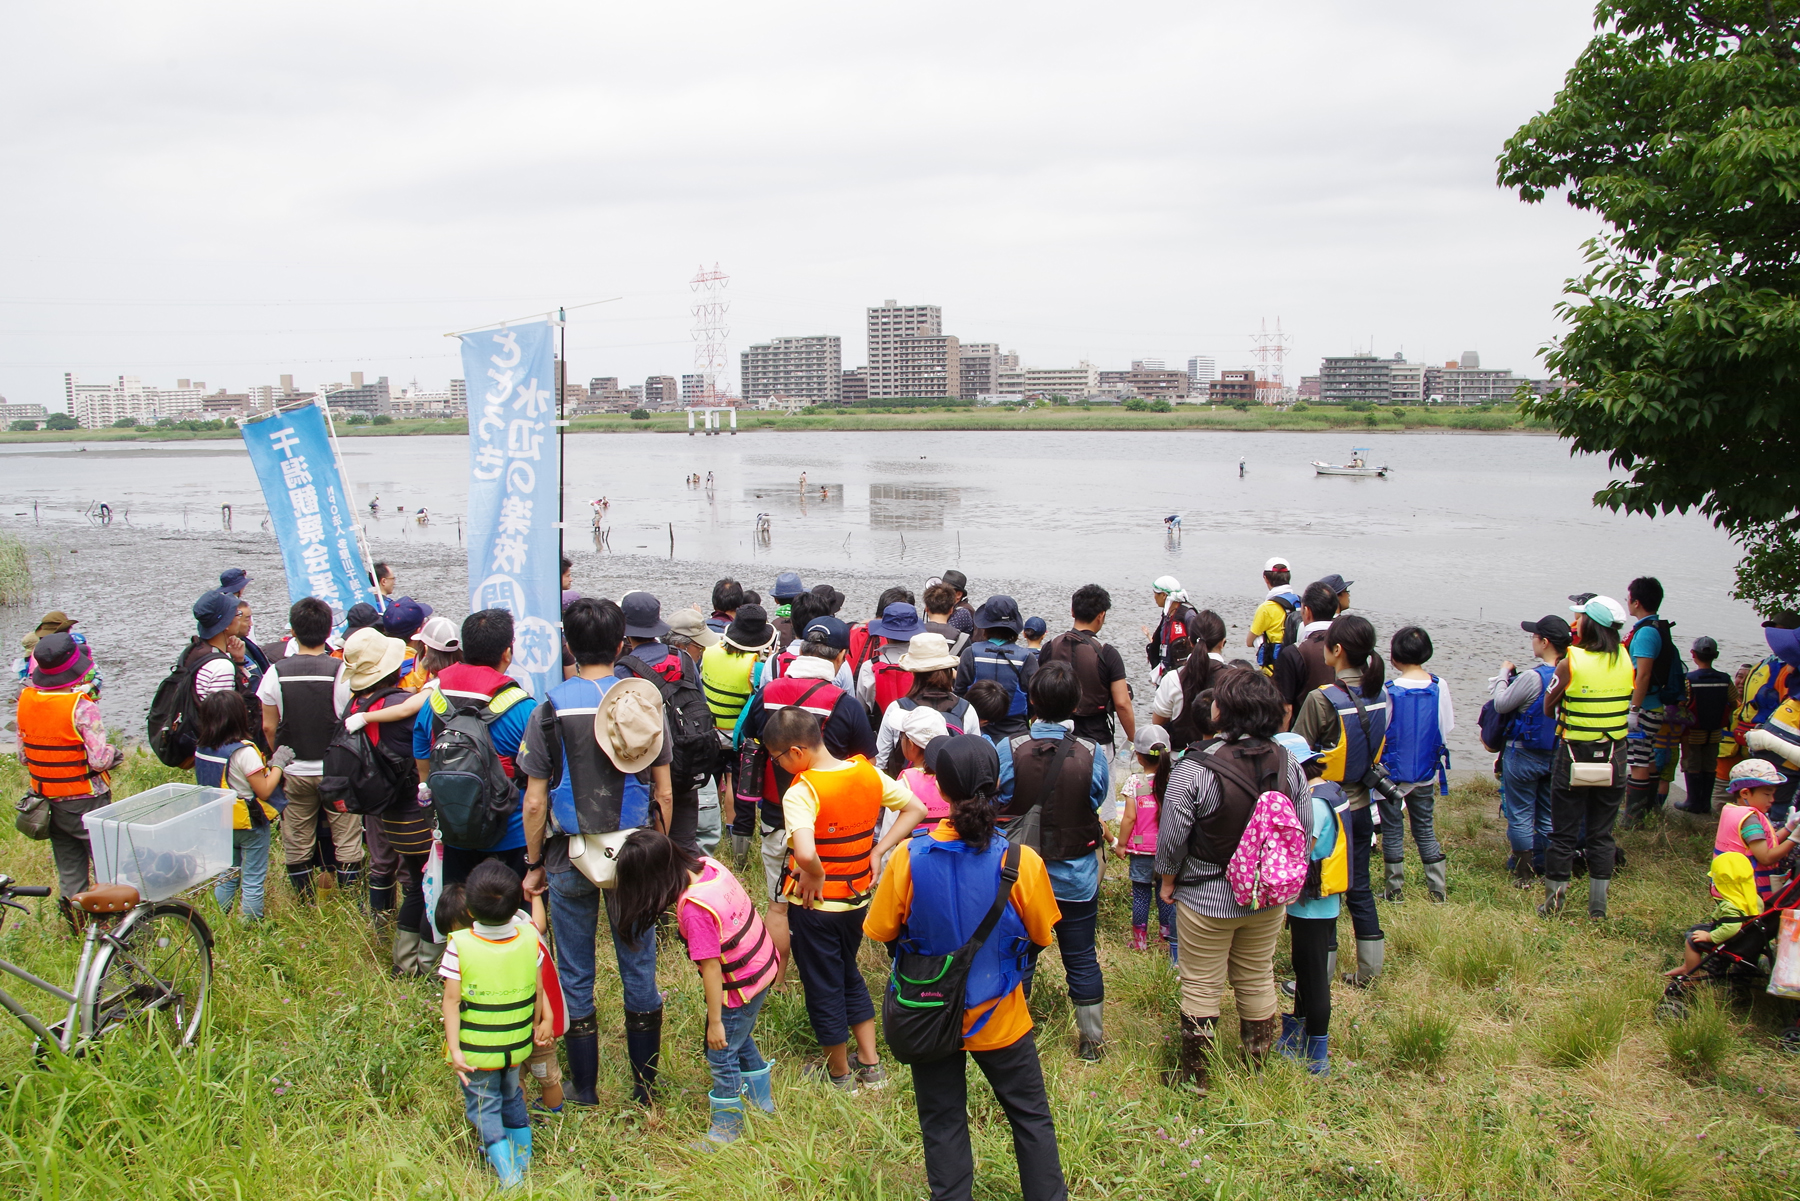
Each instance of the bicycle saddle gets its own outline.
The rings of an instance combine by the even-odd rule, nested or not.
[[[71,898],[74,905],[91,914],[102,914],[126,912],[136,907],[141,901],[140,893],[136,888],[126,884],[103,884],[95,885]]]

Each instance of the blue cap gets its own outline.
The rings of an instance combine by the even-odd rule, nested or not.
[[[1035,616],[1026,619],[1023,624],[1023,632],[1033,637],[1040,637],[1047,633],[1047,623],[1045,619]]]
[[[973,619],[977,629],[1006,629],[1017,634],[1021,629],[1023,623],[1016,602],[1009,596],[998,594],[989,597],[975,613]]]
[[[770,591],[772,597],[778,601],[789,602],[806,591],[799,574],[795,572],[780,573]]]
[[[409,641],[416,635],[433,611],[431,607],[408,597],[401,597],[390,604],[382,618],[382,627],[387,636]]]
[[[1319,757],[1322,752],[1314,751],[1308,742],[1300,735],[1290,732],[1283,732],[1275,734],[1272,741],[1287,751],[1298,761],[1303,764],[1312,759]]]
[[[202,595],[193,606],[192,614],[196,622],[198,637],[206,641],[217,636],[232,624],[237,615],[239,602],[235,595],[215,589]]]
[[[802,640],[811,640],[809,636],[817,632],[823,632],[825,644],[835,650],[842,651],[848,650],[850,644],[849,627],[840,619],[830,616],[819,616],[810,621],[802,632]]]
[[[916,634],[923,632],[924,628],[914,605],[903,602],[896,602],[888,605],[880,619],[870,622],[868,626],[869,633],[895,641],[908,642]]]

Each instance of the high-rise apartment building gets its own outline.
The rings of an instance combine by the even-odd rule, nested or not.
[[[1391,393],[1391,362],[1366,353],[1347,356],[1328,356],[1322,360],[1320,374],[1320,396],[1325,403],[1341,403],[1362,402],[1374,404],[1388,404]]]
[[[448,389],[452,409],[460,409],[466,412],[467,406],[467,395],[466,380],[460,379],[450,379]]]
[[[1004,358],[998,345],[991,343],[964,343],[959,346],[960,380],[960,398],[970,400],[984,394],[992,393]]]
[[[390,413],[390,397],[388,377],[380,376],[374,384],[363,384],[363,372],[351,373],[351,384],[346,387],[333,386],[327,400],[334,410],[360,412],[372,415]]]
[[[1216,360],[1209,356],[1193,356],[1187,361],[1188,389],[1190,396],[1203,397],[1208,396],[1211,383],[1216,377]]]
[[[753,345],[741,352],[741,379],[744,402],[752,404],[771,399],[807,400],[817,404],[838,404],[841,398],[841,339],[836,336],[776,337],[768,342]]]
[[[69,414],[85,428],[103,428],[124,417],[131,417],[141,422],[153,422],[162,418],[203,412],[203,384],[197,388],[191,381],[178,381],[182,385],[172,389],[160,389],[145,385],[139,376],[119,376],[115,384],[82,384],[77,373],[65,373],[65,401]]]
[[[1458,361],[1445,363],[1443,368],[1426,368],[1424,388],[1428,396],[1441,399],[1443,403],[1466,404],[1511,400],[1521,384],[1532,384],[1529,380],[1515,375],[1510,369],[1482,369],[1477,351],[1465,351]]]
[[[44,404],[24,403],[16,404],[6,403],[4,397],[0,397],[0,425],[17,420],[32,420],[42,422],[48,415]]]
[[[1081,400],[1100,392],[1100,371],[1085,359],[1078,366],[1070,368],[1025,368],[1022,372],[1022,393],[1027,396],[1061,396],[1071,400]]]
[[[882,306],[867,309],[868,393],[869,399],[906,398],[953,398],[961,396],[960,342],[955,336],[943,334],[941,308],[934,305],[899,306],[895,300],[886,300]]]
[[[663,409],[673,409],[680,406],[679,384],[675,377],[664,375],[648,376],[643,386],[644,399],[647,406]]]

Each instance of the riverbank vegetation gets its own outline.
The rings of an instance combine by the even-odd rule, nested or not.
[[[1224,1054],[1208,1098],[1182,1097],[1155,1082],[1172,1053],[1176,983],[1163,954],[1128,950],[1129,891],[1122,862],[1109,863],[1100,916],[1111,1053],[1095,1067],[1079,1063],[1058,957],[1046,954],[1032,1003],[1071,1196],[1087,1198],[1473,1199],[1666,1198],[1765,1201],[1788,1197],[1800,1168],[1800,1064],[1773,1049],[1778,1008],[1763,995],[1749,1009],[1707,1004],[1678,1024],[1657,1025],[1652,1005],[1687,926],[1707,913],[1704,873],[1711,833],[1677,814],[1656,831],[1623,835],[1631,866],[1614,885],[1610,920],[1540,920],[1503,870],[1505,844],[1492,787],[1477,783],[1443,801],[1439,825],[1451,858],[1451,903],[1381,905],[1390,945],[1385,976],[1369,991],[1335,990],[1331,1077],[1317,1080],[1278,1057],[1259,1075]],[[229,1198],[482,1196],[490,1184],[443,1061],[435,982],[387,978],[385,949],[352,897],[326,892],[316,910],[295,905],[276,870],[268,922],[247,930],[199,900],[218,937],[210,1027],[197,1051],[179,1055],[122,1041],[81,1062],[34,1066],[20,1028],[0,1021],[0,1191],[23,1200],[110,1201],[120,1196]],[[659,966],[669,1008],[661,1104],[647,1115],[628,1105],[617,974],[601,954],[602,1106],[538,1125],[532,1195],[623,1201],[654,1198],[853,1200],[923,1196],[925,1187],[908,1071],[895,1065],[887,1091],[847,1096],[800,1081],[799,1066],[814,1054],[799,991],[792,983],[764,1008],[757,1040],[776,1063],[777,1117],[753,1120],[748,1138],[712,1155],[689,1148],[706,1126],[701,987],[671,936]],[[50,902],[32,902],[32,916],[8,913],[0,954],[54,980],[73,976],[75,953]],[[981,1197],[1017,1195],[1005,1120],[975,1074],[969,1090]],[[54,880],[48,848],[7,830],[0,834],[0,864],[27,883]],[[117,777],[123,792],[179,776],[139,753]],[[23,784],[11,759],[0,759],[0,794],[17,796]],[[866,948],[864,973],[878,985],[883,962]],[[1223,1043],[1234,1050],[1236,1023],[1228,1006]]]
[[[21,604],[29,598],[32,590],[32,576],[28,550],[22,541],[13,535],[0,533],[0,605]]]

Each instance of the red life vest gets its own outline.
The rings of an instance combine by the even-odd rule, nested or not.
[[[830,681],[783,676],[766,684],[762,692],[762,704],[765,712],[797,706],[817,716],[822,726],[831,716],[839,699],[847,694]],[[780,790],[772,759],[764,758],[764,799],[778,806],[780,802]]]
[[[871,667],[874,684],[874,711],[878,720],[880,715],[885,713],[889,705],[907,695],[912,688],[915,678],[913,673],[878,655],[872,662]]]
[[[703,868],[711,867],[715,875],[690,886],[682,896],[682,901],[697,905],[712,916],[719,928],[722,983],[729,1001],[738,1006],[758,994],[772,981],[779,966],[779,954],[747,893],[730,870],[709,857],[702,857]]]

